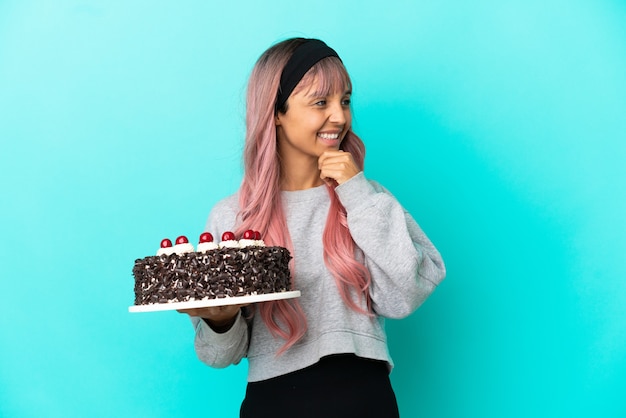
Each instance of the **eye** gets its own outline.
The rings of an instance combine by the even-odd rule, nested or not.
[[[349,106],[351,103],[351,98],[347,97],[349,98],[344,98],[342,101],[342,105],[347,106]]]
[[[327,103],[326,99],[322,99],[314,103],[314,105],[319,106],[325,106]]]

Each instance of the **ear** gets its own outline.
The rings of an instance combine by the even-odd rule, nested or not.
[[[274,118],[275,122],[275,126],[281,126],[280,117],[279,118],[279,113],[277,113],[277,114]]]

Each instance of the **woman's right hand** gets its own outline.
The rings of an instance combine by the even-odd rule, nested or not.
[[[196,308],[178,310],[179,313],[183,313],[195,317],[199,317],[205,320],[210,327],[217,332],[227,332],[233,325],[241,308],[249,305],[245,304],[243,305],[229,305],[212,307]]]

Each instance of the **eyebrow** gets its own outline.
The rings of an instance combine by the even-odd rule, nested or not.
[[[310,98],[314,98],[325,97],[329,95],[330,95],[330,93],[318,91],[314,91],[307,94],[306,97]],[[352,93],[352,90],[346,90],[342,95],[344,96],[353,94]]]

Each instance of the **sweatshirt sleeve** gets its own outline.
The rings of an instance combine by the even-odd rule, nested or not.
[[[199,359],[206,364],[215,368],[224,368],[232,364],[238,364],[247,353],[248,341],[248,326],[240,311],[235,322],[229,331],[222,333],[217,333],[211,329],[205,321],[197,317],[190,317],[195,330],[195,335],[194,348]]]
[[[205,321],[197,317],[190,317],[195,330],[195,337],[194,346],[198,358],[207,365],[217,368],[224,368],[231,364],[238,364],[247,354],[249,339],[248,323],[243,317],[240,311],[234,325],[226,333],[217,333],[211,329]],[[208,218],[205,230],[215,235],[218,239],[224,231],[233,229],[235,222],[237,210],[236,198],[232,196],[215,205]]]
[[[445,276],[445,266],[439,253],[413,218],[388,191],[375,183],[370,183],[361,172],[351,179],[336,187],[336,192],[347,213],[348,226],[354,241],[362,252],[372,280],[370,291],[374,311],[379,315],[390,318],[401,318],[407,316],[419,307],[435,289]]]

